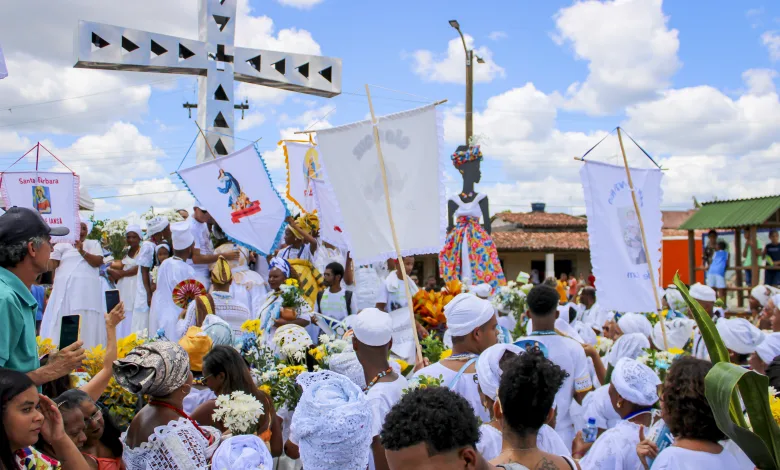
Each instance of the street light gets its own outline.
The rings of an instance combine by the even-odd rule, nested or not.
[[[466,56],[466,141],[466,145],[469,145],[473,132],[473,59],[475,55],[473,51],[467,47],[464,35],[460,29],[460,26],[457,20],[450,20],[449,22],[450,26],[457,30],[461,38]],[[482,64],[486,62],[481,57],[476,56],[477,62]]]

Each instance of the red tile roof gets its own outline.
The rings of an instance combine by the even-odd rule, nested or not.
[[[563,227],[576,228],[585,228],[588,221],[584,218],[561,213],[536,212],[522,213],[517,213],[503,212],[495,215],[495,217],[509,223],[517,224],[521,227],[536,228],[559,228]]]
[[[693,209],[692,210],[682,211],[662,211],[662,225],[663,229],[677,229],[689,218],[698,210]]]
[[[501,232],[495,231],[492,236],[498,250],[515,251],[544,251],[548,252],[575,251],[589,251],[588,236],[587,232]]]

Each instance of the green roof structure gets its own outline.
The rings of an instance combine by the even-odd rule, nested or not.
[[[780,195],[774,195],[755,198],[705,202],[702,207],[680,226],[680,229],[687,230],[722,229],[769,225],[780,227]]]

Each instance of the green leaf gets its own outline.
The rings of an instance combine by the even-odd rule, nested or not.
[[[740,447],[756,466],[762,470],[780,470],[780,428],[774,420],[770,407],[768,392],[769,382],[768,377],[727,362],[721,362],[714,365],[705,378],[705,393],[719,428]],[[738,386],[754,432],[740,426],[731,419],[731,403]]]

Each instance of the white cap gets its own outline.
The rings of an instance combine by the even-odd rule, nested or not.
[[[692,285],[689,292],[692,298],[700,301],[711,302],[716,302],[716,295],[715,291],[710,287],[699,283],[695,283],[697,284]]]
[[[766,337],[756,348],[756,353],[763,362],[768,365],[777,357],[780,356],[780,332],[776,332],[766,336]]]
[[[484,283],[471,287],[470,291],[475,295],[480,298],[485,299],[489,298],[492,291],[492,287],[487,283]]]
[[[624,357],[617,361],[611,377],[611,383],[619,395],[630,402],[640,406],[650,406],[656,403],[659,398],[657,388],[661,383],[655,372],[647,366],[631,358]]]
[[[774,295],[780,293],[777,289],[764,285],[758,285],[751,290],[751,296],[759,302],[762,307],[766,306],[770,298]]]
[[[716,325],[716,327],[726,347],[726,348],[739,354],[750,354],[754,352],[759,344],[764,340],[765,334],[747,320],[742,318],[733,318],[729,319],[719,319]]]
[[[190,229],[190,224],[186,222],[179,222],[171,225],[172,241],[174,250],[184,250],[192,246],[195,241]]]
[[[495,310],[490,302],[470,294],[458,294],[444,307],[444,311],[447,321],[447,326],[453,337],[461,337],[467,335],[476,329],[489,322],[495,315]]]
[[[147,221],[147,232],[150,237],[158,233],[162,232],[165,228],[169,226],[169,222],[166,216],[157,216]]]
[[[359,313],[353,322],[353,331],[354,335],[360,342],[369,346],[383,346],[389,344],[392,338],[392,320],[388,313],[375,308],[366,308]]]
[[[135,224],[133,225],[129,225],[126,229],[126,235],[130,233],[131,232],[136,233],[139,237],[143,238],[143,233],[141,228],[140,225]]]

